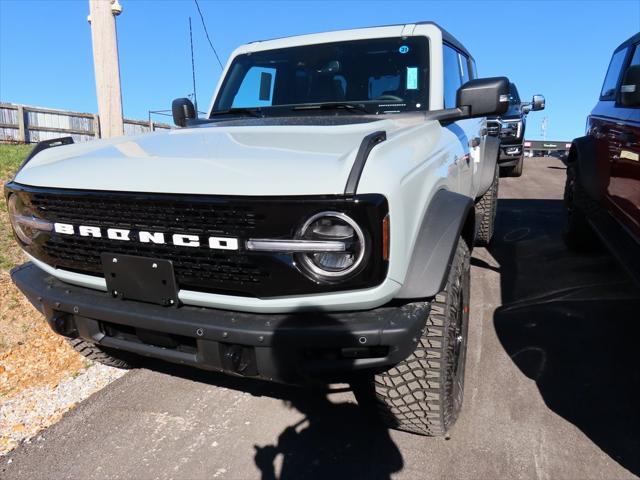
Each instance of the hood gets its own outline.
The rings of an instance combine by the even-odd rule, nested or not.
[[[499,117],[502,119],[519,119],[522,115],[521,105],[519,104],[512,104],[504,114]]]
[[[381,129],[389,133],[400,128],[400,121],[386,119],[371,122],[342,125],[295,125],[217,126],[172,130],[137,136],[95,141],[47,149],[38,154],[17,174],[15,181],[25,185],[58,188],[92,190],[232,195],[297,195],[342,194],[362,139],[368,134]]]
[[[494,119],[495,120],[515,120],[519,119],[523,116],[521,108],[521,104],[510,104],[507,111],[503,115],[498,116],[486,117],[490,120]]]

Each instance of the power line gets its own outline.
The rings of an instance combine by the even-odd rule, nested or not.
[[[206,36],[211,47],[219,64],[221,69],[224,69],[223,65],[213,44],[208,33],[208,32],[203,16],[202,12],[199,5],[198,0],[194,0],[195,3],[202,22],[202,23]]]

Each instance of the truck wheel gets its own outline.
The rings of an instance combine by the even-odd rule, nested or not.
[[[522,176],[524,163],[524,157],[521,155],[515,166],[509,167],[508,176],[513,177],[518,177]]]
[[[374,412],[388,427],[427,436],[444,435],[455,422],[462,404],[469,311],[470,269],[470,255],[468,246],[462,238],[458,242],[454,259],[445,288],[434,299],[421,337],[415,350],[410,356],[387,371],[363,378],[353,386],[356,398],[361,406]]]
[[[487,246],[491,241],[494,231],[495,220],[497,208],[499,181],[499,166],[496,165],[493,181],[489,189],[482,196],[477,203],[476,207],[481,215],[481,220],[475,241],[475,244],[479,246]]]
[[[517,162],[516,165],[504,167],[501,168],[501,177],[519,177],[522,175],[524,162],[524,158],[522,155]]]
[[[134,368],[136,363],[134,354],[129,353],[97,346],[94,344],[78,338],[79,339],[67,339],[68,343],[78,352],[90,360],[98,362],[111,367],[126,369]]]
[[[568,248],[574,251],[584,253],[598,250],[600,247],[600,243],[595,233],[589,223],[585,214],[585,209],[593,210],[597,207],[596,202],[589,198],[577,179],[577,171],[575,163],[568,164],[564,195],[564,201],[566,209],[566,222],[563,234],[564,241]]]

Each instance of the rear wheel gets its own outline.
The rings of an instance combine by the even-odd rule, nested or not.
[[[75,350],[90,360],[98,362],[108,366],[124,369],[134,368],[136,365],[136,358],[134,354],[127,352],[101,347],[79,338],[73,339],[68,338],[67,341]]]
[[[481,246],[487,246],[491,241],[494,231],[495,220],[497,208],[497,204],[499,184],[499,167],[496,165],[493,182],[490,188],[484,194],[477,203],[476,207],[481,216],[481,220],[475,241],[475,244]]]
[[[386,371],[362,379],[354,385],[354,392],[360,405],[373,411],[388,427],[427,436],[444,435],[456,421],[462,404],[466,353],[469,309],[470,269],[470,255],[468,246],[461,237],[458,244],[445,288],[434,299],[421,337],[415,350],[408,358]]]
[[[590,252],[600,249],[600,243],[595,233],[589,223],[585,214],[585,209],[593,209],[598,208],[594,201],[590,199],[578,181],[576,163],[574,162],[567,166],[567,174],[564,195],[564,201],[566,209],[566,222],[563,236],[566,246],[572,250],[579,252]]]

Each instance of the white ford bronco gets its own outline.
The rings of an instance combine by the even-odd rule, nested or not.
[[[360,404],[380,414],[390,427],[427,435],[443,434],[453,424],[461,407],[469,311],[470,249],[491,240],[496,209],[498,140],[486,134],[486,116],[499,115],[508,107],[509,81],[504,77],[477,79],[474,58],[455,38],[431,22],[314,34],[250,43],[235,50],[225,68],[206,118],[197,118],[193,104],[185,98],[173,101],[174,120],[182,129],[76,144],[69,138],[39,143],[5,190],[15,237],[31,261],[13,270],[12,280],[44,315],[54,331],[66,337],[79,352],[110,365],[128,367],[144,356],[236,375],[283,382],[350,382]]]

